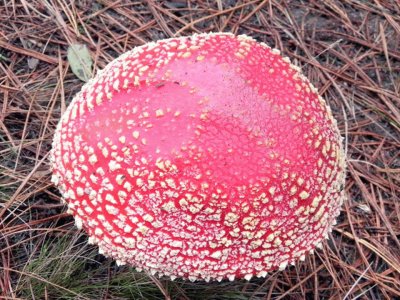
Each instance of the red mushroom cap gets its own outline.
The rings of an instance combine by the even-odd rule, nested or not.
[[[53,182],[57,184],[78,226],[84,228],[101,252],[114,258],[121,264],[126,263],[159,275],[197,279],[250,278],[254,275],[265,276],[270,270],[281,269],[301,258],[326,238],[339,213],[344,196],[341,187],[344,183],[345,163],[340,134],[329,108],[308,80],[276,50],[247,36],[222,33],[213,33],[158,41],[135,48],[112,62],[77,94],[60,121],[55,134],[52,153]]]

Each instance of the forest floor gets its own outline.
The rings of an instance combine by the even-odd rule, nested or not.
[[[273,0],[129,1],[5,0],[0,2],[0,299],[391,299],[400,299],[400,5],[397,0],[339,0],[321,1]],[[87,245],[87,235],[75,227],[73,220],[60,200],[60,195],[51,183],[48,156],[55,127],[63,111],[83,84],[72,72],[67,59],[67,48],[74,43],[85,44],[89,49],[96,72],[123,52],[149,41],[210,31],[244,33],[279,50],[291,59],[319,90],[331,107],[345,141],[347,157],[347,177],[345,189],[347,196],[337,224],[323,248],[296,265],[270,274],[266,278],[205,283],[158,278],[137,272],[129,266],[118,267],[114,261],[98,254],[97,246]]]

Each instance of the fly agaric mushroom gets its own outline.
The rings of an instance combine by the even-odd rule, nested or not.
[[[144,45],[122,55],[84,86],[69,106],[58,125],[54,138],[52,156],[53,181],[59,188],[79,228],[83,227],[101,252],[116,259],[119,264],[127,263],[150,273],[198,280],[246,278],[265,276],[270,270],[283,269],[289,264],[302,259],[326,238],[338,215],[344,196],[341,187],[344,183],[345,163],[341,137],[330,109],[312,85],[288,59],[281,57],[278,51],[245,35],[235,36],[224,32],[163,40]]]

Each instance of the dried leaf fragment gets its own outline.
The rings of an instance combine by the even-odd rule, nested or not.
[[[92,74],[92,68],[93,62],[88,49],[86,45],[82,44],[73,44],[69,46],[67,54],[68,61],[71,67],[72,71],[77,77],[83,81],[87,82],[91,78]]]

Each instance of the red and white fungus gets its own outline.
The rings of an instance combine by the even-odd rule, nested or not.
[[[270,270],[283,269],[289,264],[301,260],[325,239],[334,224],[344,198],[342,187],[344,183],[345,161],[341,137],[330,109],[312,85],[288,59],[281,57],[279,51],[244,35],[236,36],[226,33],[213,33],[161,40],[138,47],[120,56],[83,87],[66,110],[56,129],[51,156],[52,180],[59,188],[79,228],[84,228],[92,242],[99,246],[100,252],[117,260],[118,264],[127,264],[154,274],[198,280],[264,277]]]

